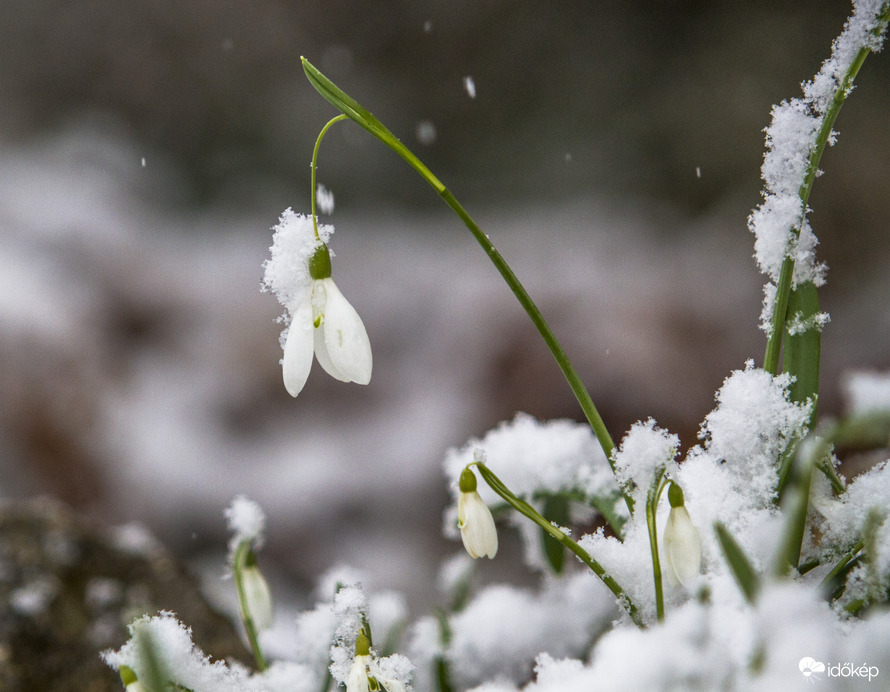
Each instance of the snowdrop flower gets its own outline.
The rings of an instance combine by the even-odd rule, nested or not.
[[[252,550],[248,554],[242,574],[243,586],[247,610],[257,631],[265,630],[271,627],[273,619],[273,612],[271,594],[268,584],[258,567],[255,555]]]
[[[692,522],[689,514],[685,507],[683,492],[679,485],[672,482],[668,490],[668,497],[671,507],[663,538],[666,570],[669,582],[675,586],[681,584],[688,589],[701,570],[701,544],[699,534]]]
[[[498,538],[494,520],[490,511],[476,490],[477,482],[475,475],[467,466],[461,473],[459,480],[458,515],[458,524],[464,546],[471,557],[476,558],[483,556],[494,558],[498,548]]]
[[[405,692],[406,688],[402,682],[380,675],[375,662],[370,655],[370,646],[368,637],[361,631],[356,639],[355,656],[346,681],[346,692],[369,692],[383,689],[387,692]]]
[[[312,366],[313,353],[326,372],[340,381],[368,384],[371,378],[372,358],[369,339],[359,315],[342,294],[331,277],[331,266],[328,248],[322,243],[310,260],[309,267],[312,281],[305,293],[298,298],[284,347],[283,364],[283,378],[286,389],[295,398],[304,386]]]

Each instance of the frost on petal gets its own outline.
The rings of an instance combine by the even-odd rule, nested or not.
[[[331,278],[322,280],[326,295],[324,306],[323,328],[316,330],[316,354],[322,366],[333,376],[344,381],[367,385],[371,380],[372,358],[370,343],[366,330],[358,314],[341,293]],[[320,350],[319,337],[323,336],[324,348]]]
[[[313,340],[312,309],[309,301],[304,301],[295,312],[285,341],[282,365],[283,380],[288,393],[295,398],[305,385],[311,368],[313,352]]]
[[[274,228],[273,243],[270,249],[270,257],[263,263],[264,273],[262,285],[264,291],[268,291],[274,294],[284,307],[291,311],[291,306],[307,291],[311,281],[308,268],[309,259],[319,246],[319,239],[315,237],[311,216],[296,213],[290,208],[282,213],[278,223]],[[333,231],[333,227],[328,225],[319,225],[319,234],[322,242],[327,242]]]

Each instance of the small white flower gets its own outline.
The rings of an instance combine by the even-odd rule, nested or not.
[[[701,543],[699,535],[684,504],[683,494],[680,486],[672,483],[669,489],[668,495],[671,507],[663,537],[665,571],[670,583],[675,586],[682,584],[685,588],[690,588],[701,569]]]
[[[346,688],[347,692],[369,692],[368,668],[370,661],[370,655],[355,655],[346,683]]]
[[[338,380],[366,384],[370,383],[372,367],[371,347],[366,330],[358,314],[342,294],[330,276],[326,278],[315,279],[292,313],[292,319],[284,347],[283,366],[283,377],[286,390],[295,398],[304,386],[311,368],[313,353],[325,371]]]
[[[242,575],[246,606],[257,632],[270,628],[273,621],[273,610],[270,590],[267,582],[254,560],[253,564],[248,564],[244,569]]]
[[[476,558],[483,556],[494,558],[498,548],[498,537],[493,517],[489,509],[476,490],[476,476],[468,467],[462,471],[459,481],[460,493],[458,497],[458,524],[464,546],[471,557]]]

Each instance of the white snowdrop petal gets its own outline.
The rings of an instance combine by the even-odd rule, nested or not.
[[[350,669],[346,684],[347,692],[368,692],[369,688],[369,683],[367,675],[367,666],[368,656],[356,656]]]
[[[268,584],[261,572],[256,566],[245,568],[243,575],[243,581],[247,607],[257,631],[269,629],[273,621],[273,614],[271,594]]]
[[[342,375],[339,379],[355,382],[359,384],[368,384],[371,378],[372,358],[370,343],[366,330],[358,314],[342,294],[332,279],[324,279],[326,295],[324,314],[323,334],[326,353],[335,372],[328,370],[333,376]],[[319,362],[324,364],[319,356]]]
[[[681,584],[689,588],[701,570],[701,544],[699,535],[685,506],[671,508],[663,538],[665,554],[666,571],[669,579],[673,585]]]
[[[458,521],[462,539],[464,546],[471,557],[476,558],[484,556],[494,559],[498,548],[498,539],[494,520],[489,509],[476,491],[461,493],[458,499]]]
[[[303,302],[294,314],[285,343],[282,365],[283,380],[288,393],[295,398],[305,385],[311,368],[313,352],[313,345],[312,310],[311,305],[308,300]]]
[[[315,355],[319,363],[322,367],[329,375],[338,380],[344,382],[351,382],[350,378],[339,370],[332,360],[327,347],[325,325],[321,324],[319,327],[314,329],[314,336],[313,336]]]

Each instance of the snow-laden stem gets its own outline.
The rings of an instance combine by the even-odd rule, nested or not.
[[[555,359],[591,426],[614,472],[612,457],[615,445],[584,384],[546,320],[522,284],[487,236],[470,216],[447,187],[399,140],[372,114],[333,83],[307,60],[301,57],[304,71],[311,84],[318,90],[320,94],[346,116],[353,120],[398,154],[428,182],[462,221],[485,252],[532,321]],[[632,510],[631,500],[625,492],[624,496],[628,508]]]
[[[238,545],[234,554],[232,570],[238,598],[240,614],[251,649],[258,667],[260,671],[265,671],[268,666],[258,642],[258,632],[248,606],[248,602],[244,582],[244,571],[247,565],[247,561],[251,548],[251,540],[242,540]]]
[[[483,462],[477,461],[470,464],[477,467],[481,476],[491,488],[495,492],[511,506],[522,514],[536,523],[545,531],[573,553],[587,566],[591,569],[594,573],[616,597],[618,601],[625,609],[635,624],[642,627],[643,623],[638,609],[624,590],[616,580],[606,572],[605,568],[575,541],[558,527],[551,523],[529,504],[515,495]]]
[[[801,206],[800,218],[802,223],[808,209],[808,202],[813,184],[818,174],[820,161],[826,146],[830,139],[834,124],[856,77],[866,57],[872,50],[872,46],[866,45],[860,48],[840,82],[825,112],[808,159],[805,176],[799,191]],[[789,297],[792,289],[792,280],[794,272],[794,259],[786,255],[781,266],[771,321],[771,326],[764,358],[764,369],[774,375],[778,374],[779,359],[785,327]],[[890,2],[882,4],[872,36],[879,36],[890,22]],[[799,238],[801,228],[795,227],[791,229],[792,243]]]

